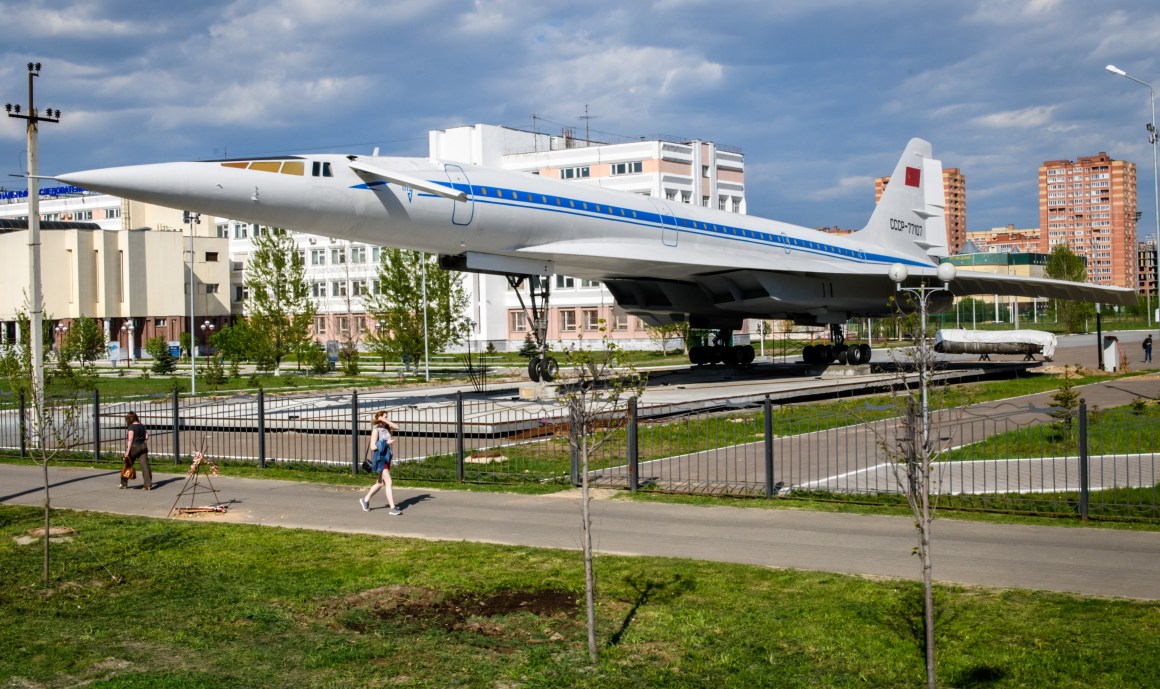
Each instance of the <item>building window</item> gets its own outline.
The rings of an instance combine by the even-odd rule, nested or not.
[[[633,161],[635,162],[619,163],[615,163],[610,166],[611,175],[620,175],[641,173],[643,170],[643,165],[642,161]]]
[[[719,196],[718,201],[718,210],[724,211],[727,210],[728,197],[723,196]]]
[[[741,209],[741,202],[740,198],[732,198],[732,211],[735,213],[740,213]]]
[[[105,219],[112,219],[121,218],[121,208],[112,208],[110,209],[106,209],[105,214]]]
[[[93,210],[83,210],[81,211],[76,211],[74,215],[74,219],[78,221],[87,221],[93,219]]]
[[[310,249],[310,265],[316,266],[325,265],[325,249]]]
[[[311,286],[311,296],[317,298],[325,298],[327,295],[327,282],[314,282]]]
[[[218,262],[219,258],[219,252],[205,252],[205,262]]]
[[[617,331],[628,331],[629,319],[628,314],[613,314],[613,328]]]
[[[669,201],[675,201],[677,197],[677,190],[667,189],[665,191],[665,199]]]
[[[331,296],[336,297],[346,297],[348,292],[346,281],[331,281]]]
[[[691,200],[691,192],[685,191],[681,191],[681,203],[689,204]]]
[[[528,332],[528,320],[525,312],[521,311],[512,311],[510,314],[510,330],[513,332]]]
[[[581,166],[579,167],[565,168],[560,170],[560,178],[563,179],[586,178],[590,177],[590,168],[587,166]]]
[[[347,316],[340,316],[336,318],[337,328],[339,333],[344,335],[349,334],[350,328],[349,321]]]
[[[326,335],[326,316],[316,316],[313,321],[314,325],[314,330],[316,334],[321,335]]]
[[[205,283],[205,294],[215,294],[219,292],[219,284],[215,283]]]
[[[562,310],[559,312],[560,320],[560,328],[561,332],[575,332],[577,329],[577,322],[575,310]]]
[[[228,224],[220,224],[216,226],[217,238],[228,238],[229,235]]]
[[[156,318],[154,322],[154,327],[158,329],[162,328],[166,328],[168,323],[167,319],[163,318]]]
[[[245,289],[243,285],[235,285],[234,288],[234,302],[240,302],[244,301],[245,297]]]
[[[598,331],[601,326],[601,321],[598,310],[594,309],[583,309],[583,315],[584,331]]]
[[[331,265],[341,265],[346,263],[346,253],[344,249],[339,248],[331,249]]]
[[[367,257],[366,246],[351,246],[351,263],[356,264],[365,264]]]
[[[555,282],[555,287],[558,289],[569,288],[573,288],[575,284],[574,278],[562,275],[556,275]]]
[[[367,285],[367,281],[365,280],[352,280],[351,284],[353,296],[362,296],[368,294]]]

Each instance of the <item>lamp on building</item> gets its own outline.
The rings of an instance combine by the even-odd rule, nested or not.
[[[1148,88],[1150,93],[1151,117],[1151,122],[1146,125],[1153,151],[1154,183],[1154,195],[1156,230],[1155,240],[1157,245],[1160,245],[1160,167],[1157,162],[1157,147],[1160,137],[1156,127],[1155,102],[1155,93],[1152,85],[1128,74],[1114,65],[1108,64],[1105,69],[1110,73],[1127,78]],[[1147,318],[1148,328],[1151,329],[1152,321],[1151,294],[1148,284],[1145,284],[1145,292],[1147,303]]]
[[[133,337],[135,329],[135,324],[131,318],[122,325],[120,330],[126,334],[126,348],[128,365],[131,366],[133,357]]]

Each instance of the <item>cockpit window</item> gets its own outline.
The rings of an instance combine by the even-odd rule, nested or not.
[[[312,176],[317,177],[333,177],[331,166],[331,163],[327,162],[314,161],[312,164]]]
[[[248,169],[258,171],[278,173],[300,176],[304,176],[304,163],[301,161],[287,161],[263,160],[261,161],[232,161],[220,163],[224,167],[239,169]]]

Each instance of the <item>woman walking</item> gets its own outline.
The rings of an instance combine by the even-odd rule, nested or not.
[[[363,511],[370,511],[369,501],[373,495],[381,489],[385,489],[385,494],[390,509],[388,514],[394,516],[402,515],[394,502],[392,480],[390,472],[393,456],[393,448],[394,438],[390,431],[398,429],[398,425],[388,419],[386,411],[380,410],[373,415],[372,420],[373,427],[370,438],[370,445],[374,450],[374,461],[371,472],[377,475],[376,483],[372,485],[365,496],[358,500]]]
[[[148,459],[148,448],[146,443],[148,436],[147,430],[135,412],[128,412],[125,416],[125,421],[128,427],[127,444],[123,457],[123,465],[120,488],[123,489],[128,487],[128,480],[133,477],[134,471],[133,466],[135,462],[140,461],[143,490],[151,490],[152,486],[151,477],[151,471]]]

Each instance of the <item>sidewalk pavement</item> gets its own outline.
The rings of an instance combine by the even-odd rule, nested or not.
[[[801,510],[690,506],[606,499],[593,500],[594,544],[598,553],[661,556],[754,564],[763,566],[910,579],[920,578],[919,562],[910,553],[916,542],[912,520],[904,517],[837,514]],[[363,513],[357,501],[365,489],[293,482],[225,477],[212,479],[223,503],[230,503],[226,514],[199,514],[193,519],[440,540],[458,540],[579,550],[580,516],[578,491],[539,496],[407,488],[396,483],[395,494],[403,516],[389,517],[381,496],[375,497],[375,510]],[[938,519],[934,528],[934,576],[939,582],[1007,588],[1023,588],[1160,601],[1160,533],[1067,527],[1003,525]],[[51,498],[54,508],[165,518],[185,483],[185,475],[153,473],[158,485],[153,491],[117,490],[117,471],[50,467]],[[43,500],[41,467],[0,465],[0,505],[41,505]]]

